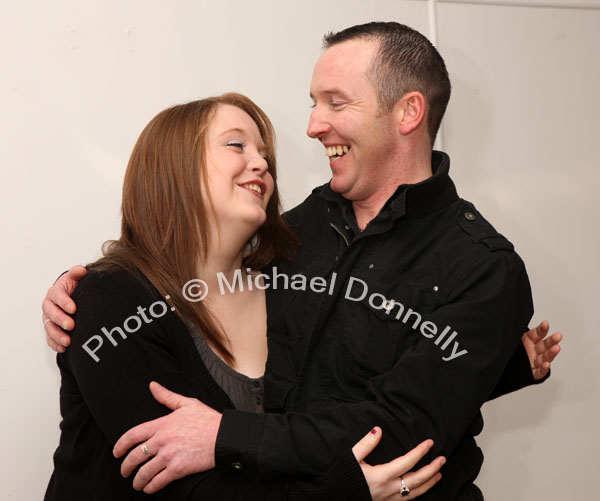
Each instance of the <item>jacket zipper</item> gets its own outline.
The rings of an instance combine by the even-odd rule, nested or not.
[[[345,242],[348,248],[350,246],[349,242],[346,237],[341,230],[340,230],[331,222],[330,221],[330,226],[340,235],[341,235]]]

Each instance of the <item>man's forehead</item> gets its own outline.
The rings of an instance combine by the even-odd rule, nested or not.
[[[347,61],[348,60],[355,61],[357,60],[369,62],[376,51],[379,47],[379,41],[372,38],[357,38],[335,44],[323,51],[319,60]]]
[[[378,46],[378,41],[358,39],[342,42],[326,49],[321,55],[315,66],[313,74],[313,78],[326,77],[335,75],[335,73],[342,74],[357,74],[366,73]]]
[[[367,72],[373,56],[378,46],[378,42],[370,39],[358,39],[339,43],[325,50],[317,62],[314,68],[309,97],[313,98],[317,94],[335,94],[348,96],[353,88],[362,80],[368,81]]]

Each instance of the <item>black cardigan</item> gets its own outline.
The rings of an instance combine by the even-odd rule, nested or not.
[[[153,496],[132,489],[132,477],[125,479],[120,475],[121,460],[113,458],[112,449],[118,438],[133,426],[168,414],[170,410],[155,401],[149,390],[149,382],[154,380],[171,390],[189,397],[197,398],[220,412],[233,408],[231,401],[207,371],[186,327],[152,286],[127,272],[119,270],[112,272],[90,271],[81,281],[72,295],[77,307],[71,348],[56,357],[61,373],[60,403],[62,418],[60,443],[54,455],[55,468],[45,496],[45,501],[162,499],[175,500],[218,500],[241,499],[259,500],[342,499],[370,499],[369,490],[361,470],[350,450],[345,451],[325,474],[308,481],[281,477],[259,483],[242,471],[235,474],[217,469],[192,475],[173,482]]]

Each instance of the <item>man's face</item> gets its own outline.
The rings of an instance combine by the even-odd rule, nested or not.
[[[392,166],[388,165],[396,147],[397,139],[391,113],[379,113],[376,91],[366,72],[379,44],[372,40],[351,40],[333,46],[325,51],[318,60],[314,69],[310,90],[314,105],[310,118],[307,133],[312,138],[319,139],[325,147],[332,173],[331,188],[351,201],[361,201],[375,196],[385,182],[385,175]]]

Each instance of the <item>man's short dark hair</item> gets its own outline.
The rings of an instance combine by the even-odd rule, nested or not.
[[[408,92],[417,91],[424,95],[427,105],[427,129],[433,145],[450,97],[451,87],[447,70],[443,59],[437,50],[425,36],[408,26],[394,22],[373,22],[350,27],[338,32],[330,32],[323,37],[323,49],[346,41],[358,39],[374,39],[379,41],[380,45],[377,53],[374,57],[367,72],[376,89],[380,111],[389,112],[398,100]]]

